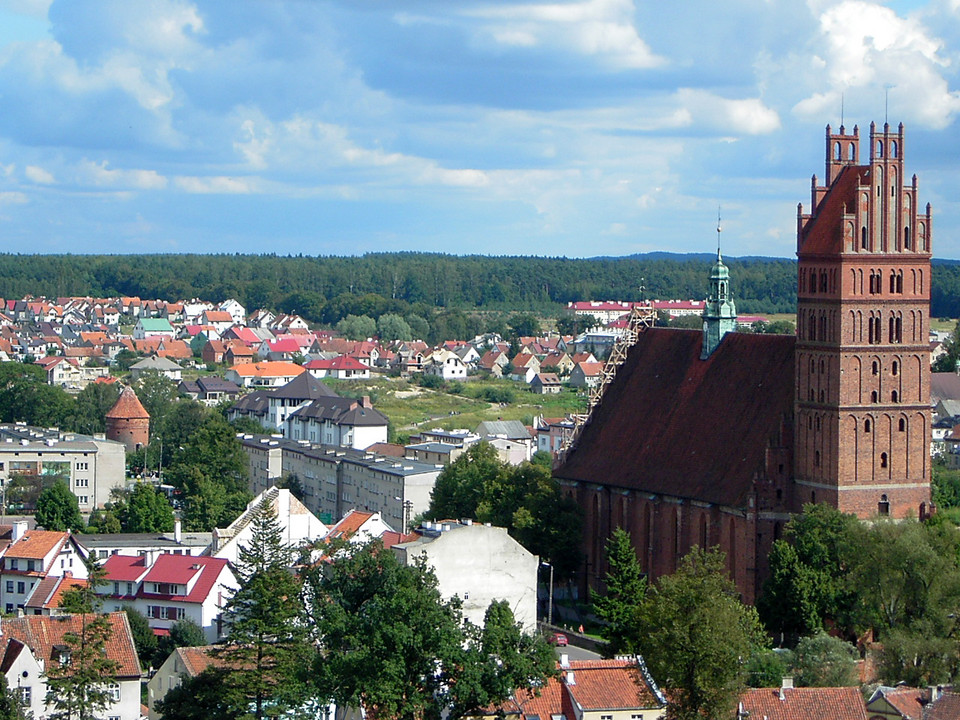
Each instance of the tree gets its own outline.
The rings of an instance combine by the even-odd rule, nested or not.
[[[336,328],[340,334],[352,340],[363,340],[375,336],[377,332],[377,328],[376,321],[370,317],[365,315],[356,316],[358,315],[349,314],[337,323]]]
[[[28,716],[23,707],[21,697],[13,692],[9,687],[5,675],[0,674],[0,720],[20,720]]]
[[[747,681],[750,687],[761,688],[778,687],[781,683],[783,678],[791,673],[792,663],[792,653],[787,650],[775,650],[764,648],[757,648],[746,663]]]
[[[303,670],[307,663],[306,620],[301,598],[300,583],[291,570],[294,561],[292,549],[283,543],[282,530],[270,501],[264,500],[256,507],[251,524],[252,535],[249,544],[240,546],[236,572],[239,587],[227,602],[224,613],[227,624],[226,645],[216,654],[233,671],[224,678],[230,688],[251,707],[257,720],[261,720],[266,713],[272,716],[281,715],[302,705],[306,697]]]
[[[492,479],[505,475],[507,471],[506,465],[500,461],[495,448],[488,443],[480,442],[470,446],[468,450],[441,471],[431,493],[431,503],[426,515],[431,519],[454,518],[475,518],[479,504],[483,498],[485,484]]]
[[[743,663],[757,647],[765,644],[764,634],[755,610],[740,603],[735,585],[724,575],[725,555],[717,549],[706,551],[695,546],[681,561],[675,574],[661,577],[648,593],[640,612],[640,648],[654,677],[662,684],[673,689],[673,699],[667,716],[675,720],[700,720],[704,717],[716,718],[732,716],[737,699],[745,687],[746,675]]]
[[[113,508],[122,526],[123,532],[132,533],[150,533],[169,532],[174,529],[174,518],[173,511],[166,497],[156,487],[144,482],[136,484],[127,497],[125,502],[117,503]]]
[[[427,320],[420,315],[410,314],[404,318],[411,330],[412,339],[424,340],[430,335],[430,326]]]
[[[159,667],[177,647],[198,647],[206,645],[207,641],[202,628],[189,618],[184,618],[176,622],[171,626],[169,634],[158,639],[156,652],[153,661],[154,667]]]
[[[62,609],[79,617],[79,630],[64,633],[63,640],[66,646],[61,652],[59,659],[47,659],[45,670],[47,689],[45,703],[54,710],[47,716],[54,720],[94,720],[113,703],[109,685],[113,682],[121,663],[107,655],[107,644],[114,632],[110,617],[99,613],[100,600],[96,593],[97,586],[103,583],[105,574],[94,560],[87,560],[88,584],[72,588],[63,594],[60,605]]]
[[[110,509],[94,509],[89,516],[86,532],[106,534],[124,532],[121,524],[115,513]]]
[[[594,601],[594,612],[606,623],[600,633],[607,642],[604,652],[607,656],[636,653],[639,645],[639,614],[646,592],[646,582],[635,552],[630,534],[621,528],[616,528],[607,543],[607,560],[609,569],[606,576],[606,593]]]
[[[177,388],[174,382],[164,375],[156,371],[149,371],[142,374],[133,385],[136,394],[144,408],[150,416],[151,435],[156,436],[159,429],[163,427],[164,419],[177,397]]]
[[[156,709],[162,720],[234,720],[248,716],[248,707],[242,698],[232,691],[228,682],[231,672],[229,668],[210,666],[195,677],[181,676],[179,685],[169,690],[162,700],[157,703]]]
[[[404,318],[399,315],[388,313],[380,316],[377,322],[377,332],[380,339],[384,341],[393,340],[402,340],[407,341],[413,339],[413,332],[410,326]]]
[[[138,656],[143,664],[151,663],[156,653],[157,645],[157,637],[150,626],[147,618],[132,606],[126,606],[122,609],[126,614]]]
[[[57,481],[42,491],[38,497],[35,516],[37,524],[48,530],[61,531],[71,530],[78,533],[84,525],[77,498],[69,489],[65,481]]]
[[[851,644],[821,631],[815,635],[802,638],[797,646],[795,654],[795,664],[797,684],[801,686],[820,687],[833,687],[850,686],[858,684],[857,671],[857,651]]]
[[[72,425],[77,432],[91,434],[105,432],[105,415],[118,399],[120,392],[119,383],[102,383],[96,382],[89,384],[77,394],[75,404],[75,415]]]

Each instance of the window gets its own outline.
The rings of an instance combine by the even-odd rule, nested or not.
[[[898,375],[899,367],[899,366],[897,361],[893,361],[892,366],[892,373],[894,376]]]
[[[121,697],[121,691],[119,683],[110,683],[107,688],[111,701],[115,703],[120,701]]]
[[[871,420],[867,418],[864,422],[864,430],[867,434],[871,432]]]
[[[120,593],[120,583],[118,582],[114,582],[113,585],[113,594],[115,595],[119,595]]]
[[[99,550],[98,553],[98,557],[101,559],[105,559],[109,556],[109,552],[106,550]]]
[[[14,581],[10,580],[6,581],[6,592],[9,593],[13,593],[14,591]]]
[[[898,392],[894,389],[891,394],[891,399],[894,403],[898,402],[899,396],[898,397]]]
[[[18,594],[22,594],[26,592],[25,582],[19,581],[21,582],[17,582],[17,592]]]
[[[904,432],[906,423],[904,418],[900,418],[899,420],[898,427],[899,432]]]
[[[879,366],[877,361],[873,361],[872,364],[872,374],[876,376],[879,372]]]
[[[9,566],[11,570],[17,570],[18,568],[18,560],[15,558],[11,558],[10,561],[10,566]]]
[[[881,468],[887,468],[888,466],[888,456],[885,452],[880,454],[880,464]]]
[[[29,706],[32,702],[32,686],[26,686],[24,687],[20,687],[19,689],[21,696],[21,700],[23,704]]]
[[[883,494],[878,505],[878,514],[881,516],[889,516],[889,504],[887,496]]]
[[[126,594],[129,595],[133,595],[133,583],[131,582],[127,582],[126,585]]]
[[[5,612],[10,615],[13,611],[13,607],[14,607],[12,603],[6,603],[5,608]]]

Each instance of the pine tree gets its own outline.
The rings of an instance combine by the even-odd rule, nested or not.
[[[86,586],[72,589],[64,593],[60,607],[80,618],[78,631],[65,633],[63,639],[66,646],[59,658],[48,659],[45,672],[47,685],[46,704],[55,710],[47,716],[51,720],[93,720],[114,703],[109,687],[120,667],[119,662],[107,655],[107,644],[112,636],[113,627],[109,616],[100,613],[100,602],[95,590],[104,581],[105,573],[93,560],[88,560],[88,582]]]
[[[307,664],[305,660],[309,648],[299,580],[292,572],[293,552],[282,540],[282,531],[270,502],[265,499],[255,510],[251,524],[252,536],[249,544],[241,547],[237,564],[238,589],[226,604],[225,613],[228,629],[225,647],[218,654],[233,671],[226,677],[231,689],[246,697],[258,720],[267,715],[277,715],[302,704],[305,696],[301,675]]]
[[[646,582],[632,544],[631,535],[621,528],[617,528],[607,542],[607,559],[609,568],[606,578],[606,594],[594,602],[595,613],[607,623],[601,632],[608,644],[605,649],[607,655],[632,654],[639,650],[639,610],[646,594]]]

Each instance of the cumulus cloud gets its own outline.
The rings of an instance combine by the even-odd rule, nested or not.
[[[249,194],[255,191],[255,182],[249,179],[222,176],[216,177],[196,177],[178,176],[174,180],[176,186],[187,193],[196,194]]]
[[[810,76],[810,83],[827,89],[814,91],[796,103],[793,109],[798,115],[811,118],[834,114],[841,103],[841,94],[858,110],[858,102],[876,107],[883,99],[884,89],[889,89],[889,106],[894,115],[935,128],[943,128],[950,124],[960,109],[960,93],[950,89],[947,78],[955,73],[950,69],[951,60],[944,50],[943,43],[916,17],[901,17],[890,8],[861,0],[845,0],[819,8],[819,34],[814,40],[811,57],[799,69],[801,74]]]
[[[663,65],[666,59],[655,54],[640,36],[634,24],[635,8],[633,0],[585,0],[581,2],[499,5],[465,11],[465,15],[480,18],[488,22],[482,29],[495,44],[519,47],[529,47],[541,45],[571,49],[583,55],[596,57],[613,66],[624,69],[646,69]]]
[[[726,99],[708,91],[685,88],[678,92],[676,98],[681,108],[678,112],[679,116],[718,130],[740,134],[754,135],[774,132],[782,126],[778,113],[756,98],[738,99]]]

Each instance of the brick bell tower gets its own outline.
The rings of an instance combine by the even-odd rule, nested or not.
[[[902,123],[894,133],[886,123],[881,132],[871,123],[868,164],[860,164],[860,131],[833,133],[826,127],[826,179],[822,187],[813,176],[810,213],[798,207],[798,314],[796,358],[794,511],[807,502],[823,502],[863,518],[924,516],[930,509],[930,437],[931,433],[929,319],[931,264],[931,210],[919,208],[916,175],[907,184],[904,172],[905,145]]]

